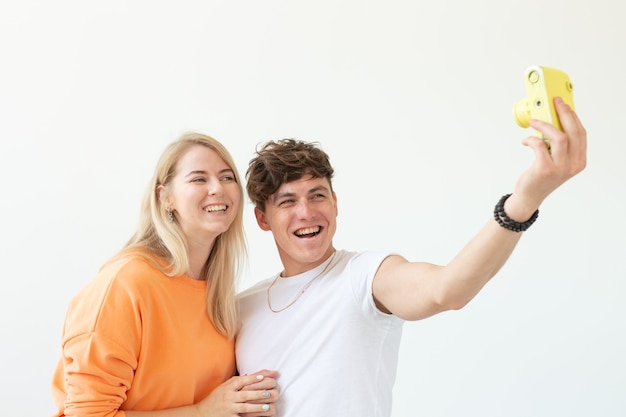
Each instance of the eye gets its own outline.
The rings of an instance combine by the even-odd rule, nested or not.
[[[191,182],[206,182],[206,179],[203,177],[196,177],[191,179]]]
[[[280,200],[277,205],[280,207],[283,207],[291,205],[296,201],[292,199],[283,199],[285,200]]]
[[[224,175],[221,179],[221,181],[227,182],[231,182],[235,181],[236,183],[236,178],[232,175]]]

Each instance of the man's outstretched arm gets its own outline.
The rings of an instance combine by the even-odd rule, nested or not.
[[[410,262],[399,256],[391,256],[384,261],[376,274],[373,287],[374,296],[380,309],[394,314],[407,320],[419,320],[447,310],[459,309],[466,305],[500,269],[508,259],[521,237],[522,233],[506,229],[492,217],[473,239],[445,266],[421,262]],[[504,214],[513,221],[522,223],[532,218],[542,202],[556,189],[585,168],[587,149],[586,130],[573,110],[557,97],[554,104],[564,131],[559,130],[549,124],[534,119],[530,125],[551,140],[550,152],[542,139],[532,136],[524,139],[523,144],[532,148],[535,158],[530,167],[518,178],[513,192],[504,203]]]

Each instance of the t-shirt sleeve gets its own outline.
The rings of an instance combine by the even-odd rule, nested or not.
[[[384,252],[367,251],[355,255],[350,261],[348,267],[352,288],[356,299],[365,315],[385,319],[402,321],[394,315],[385,313],[379,310],[374,302],[373,291],[373,280],[382,262],[389,256],[393,255],[392,253]]]

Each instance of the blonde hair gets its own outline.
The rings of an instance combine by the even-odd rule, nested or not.
[[[168,213],[158,194],[159,187],[163,187],[167,190],[177,170],[177,164],[182,155],[190,148],[197,145],[205,146],[215,151],[233,171],[243,202],[243,188],[235,164],[228,150],[214,138],[198,133],[193,132],[185,134],[168,146],[161,155],[144,197],[141,208],[138,227],[135,233],[120,252],[119,256],[134,255],[143,256],[164,273],[169,276],[180,276],[188,270],[189,264],[186,241],[176,220],[170,221]],[[234,337],[237,325],[236,294],[236,280],[247,252],[247,248],[243,226],[243,204],[240,204],[236,216],[228,230],[217,237],[199,278],[207,281],[206,303],[208,316],[217,330],[225,336]]]

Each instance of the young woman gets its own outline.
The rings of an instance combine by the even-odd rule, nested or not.
[[[242,218],[243,189],[234,162],[225,147],[213,138],[190,132],[169,145],[161,156],[143,201],[138,228],[125,247],[102,267],[95,278],[82,289],[70,303],[64,325],[62,341],[62,355],[53,378],[53,395],[59,411],[54,416],[160,417],[173,416],[274,416],[278,392],[275,381],[276,372],[264,370],[252,375],[235,376],[234,335],[236,330],[235,279],[246,249]]]

